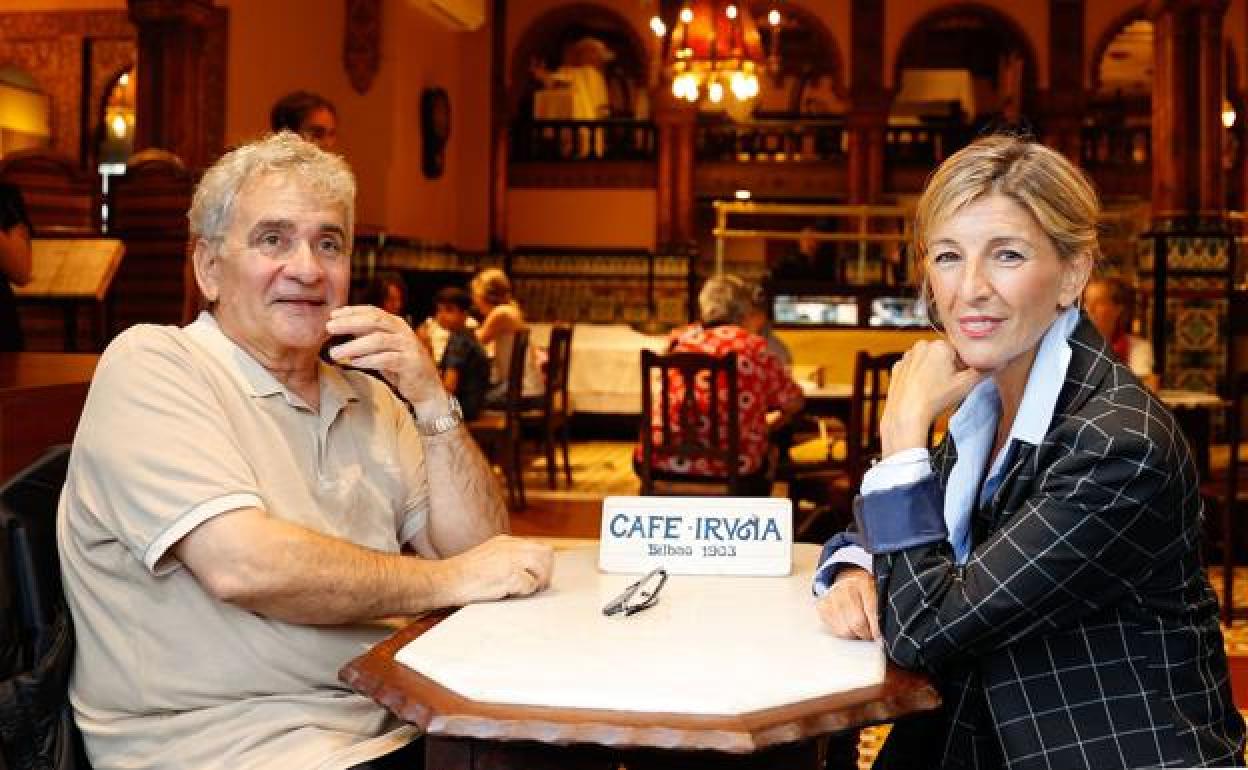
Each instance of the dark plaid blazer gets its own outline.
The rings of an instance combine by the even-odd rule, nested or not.
[[[950,543],[942,539],[874,556],[887,654],[897,663],[931,673],[945,701],[942,710],[896,725],[875,767],[1116,768],[1243,765],[1245,725],[1232,700],[1215,598],[1198,557],[1203,511],[1191,452],[1170,414],[1109,351],[1106,344],[1085,317],[1070,337],[1072,357],[1049,430],[1040,447],[1019,443],[1007,460],[1009,468],[992,500],[972,520],[973,551],[965,565],[956,565]],[[949,439],[933,452],[933,491],[941,497],[957,452]]]

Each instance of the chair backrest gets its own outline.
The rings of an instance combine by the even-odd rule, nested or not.
[[[509,361],[508,362],[505,397],[505,409],[508,428],[518,430],[518,422],[523,400],[523,384],[530,337],[530,330],[526,328],[513,332]]]
[[[570,352],[574,326],[570,324],[556,323],[551,329],[546,367],[546,385],[543,410],[547,420],[555,417],[566,418],[569,411],[569,402],[568,387],[570,367]]]
[[[642,414],[641,435],[642,456],[640,463],[643,495],[654,494],[654,463],[656,451],[675,458],[678,465],[690,467],[704,462],[714,465],[722,464],[726,471],[725,481],[731,495],[739,490],[739,382],[736,353],[719,356],[703,353],[679,352],[663,355],[644,349],[641,353]]]
[[[6,534],[6,545],[12,558],[17,587],[22,597],[18,603],[23,606],[22,621],[33,649],[41,649],[49,628],[55,619],[63,594],[56,538],[56,518],[58,501],[66,475],[70,451],[70,445],[58,445],[49,449],[32,464],[17,474],[0,488],[0,519]]]
[[[1248,370],[1233,373],[1230,378],[1229,399],[1229,411],[1226,424],[1229,453],[1226,480],[1227,484],[1226,501],[1233,508],[1241,495],[1240,476],[1242,462],[1240,446],[1244,438],[1242,428],[1243,412],[1248,403]]]
[[[20,658],[14,667],[0,674],[0,765],[70,770],[89,767],[67,700],[74,645],[72,624],[63,593],[56,538],[57,504],[66,475],[70,451],[68,444],[51,447],[37,460],[0,487],[0,529],[5,536],[0,548],[8,555],[4,588],[9,594],[6,598],[16,610],[2,620],[17,620]]]
[[[16,185],[21,191],[25,207],[36,235],[40,237],[90,237],[99,235],[98,199],[92,178],[83,173],[73,161],[45,150],[22,150],[10,153],[0,160],[0,181]]]
[[[895,352],[874,355],[861,350],[856,354],[852,398],[847,431],[845,467],[850,478],[850,489],[857,489],[872,457],[880,452],[879,426],[893,366],[902,359],[903,353]]]
[[[111,288],[114,304],[115,332],[137,323],[177,324],[187,322],[188,291],[195,290],[196,304],[198,296],[192,275],[187,287],[189,225],[186,216],[192,197],[196,178],[175,154],[152,148],[139,152],[128,161],[126,173],[112,182],[109,198],[109,234],[126,242],[126,255]]]

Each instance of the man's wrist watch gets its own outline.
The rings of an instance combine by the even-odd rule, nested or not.
[[[446,433],[464,422],[464,415],[461,407],[455,396],[448,396],[449,412],[430,420],[423,420],[413,414],[415,425],[419,434],[423,436],[436,436]]]

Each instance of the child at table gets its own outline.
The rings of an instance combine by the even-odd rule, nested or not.
[[[449,287],[438,291],[434,298],[436,322],[450,333],[438,364],[444,386],[459,402],[466,419],[471,420],[477,416],[483,404],[490,379],[490,361],[484,349],[472,331],[467,327],[468,311],[472,303],[471,296],[461,288]]]

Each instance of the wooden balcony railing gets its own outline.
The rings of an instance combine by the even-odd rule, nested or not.
[[[703,123],[697,127],[695,155],[698,161],[763,163],[770,162],[831,162],[845,159],[848,147],[848,137],[843,119],[769,119],[737,123]]]
[[[1151,127],[1147,125],[1133,126],[1110,126],[1092,125],[1083,127],[1081,138],[1081,161],[1084,167],[1091,169],[1102,167],[1141,167],[1146,168],[1151,166]]]
[[[657,134],[653,123],[624,119],[611,119],[598,121],[557,120],[525,121],[514,123],[511,129],[511,161],[524,163],[624,161],[654,161],[657,157]]]

